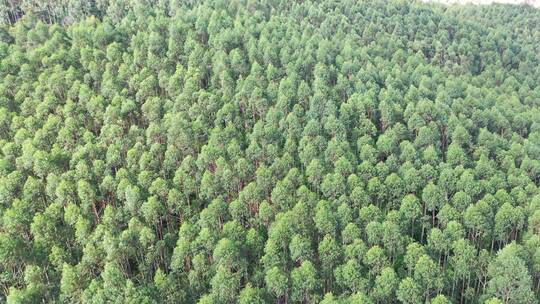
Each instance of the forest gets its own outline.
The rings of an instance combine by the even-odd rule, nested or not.
[[[532,304],[540,302],[540,10],[525,5],[447,6],[410,1],[306,0],[2,0],[0,8],[0,303],[140,303],[255,304],[262,303],[383,304],[387,303],[474,304]]]

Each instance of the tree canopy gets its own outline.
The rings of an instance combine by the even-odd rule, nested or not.
[[[538,303],[540,294],[540,11],[529,6],[446,6],[405,1],[288,1],[78,0],[44,1],[11,0],[0,3],[0,180],[0,302],[15,303],[525,303]]]

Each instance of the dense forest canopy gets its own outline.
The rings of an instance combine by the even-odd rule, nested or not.
[[[539,303],[540,287],[540,11],[524,6],[447,7],[406,1],[290,1],[270,0],[196,1],[166,0],[26,1],[8,0],[1,3],[0,55],[0,303],[380,303]]]
[[[425,2],[432,2],[439,3],[447,5],[483,5],[496,3],[501,4],[527,5],[535,7],[540,7],[540,0],[419,0]]]

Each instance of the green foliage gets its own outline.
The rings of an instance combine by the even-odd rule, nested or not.
[[[537,303],[540,298],[540,137],[540,11],[527,6],[444,6],[413,1],[191,1],[101,0],[0,1],[0,257],[0,303]]]

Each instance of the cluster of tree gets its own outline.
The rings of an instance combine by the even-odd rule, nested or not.
[[[538,303],[540,291],[540,11],[519,6],[447,7],[399,1],[253,1],[249,0],[186,2],[119,1],[68,1],[92,6],[79,16],[94,15],[69,25],[61,24],[70,8],[51,1],[37,15],[16,1],[7,13],[14,23],[0,28],[0,302],[17,303],[479,303]]]
[[[0,3],[0,23],[12,25],[18,20],[24,16],[29,15],[45,23],[50,24],[54,23],[69,24],[83,20],[91,16],[95,16],[102,19],[105,15],[115,20],[119,20],[132,9],[140,4],[150,5],[157,9],[166,10],[170,5],[177,6],[180,4],[187,5],[188,3],[181,0],[140,0],[135,1],[129,0],[2,0]]]

